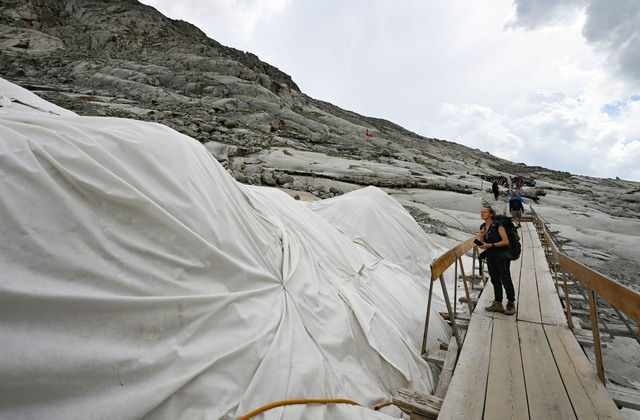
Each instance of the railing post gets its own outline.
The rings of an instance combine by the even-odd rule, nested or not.
[[[462,346],[460,335],[458,331],[457,325],[455,321],[455,315],[452,311],[451,304],[446,286],[445,280],[443,275],[440,275],[440,281],[442,288],[450,319],[452,320],[452,326],[458,347],[459,352]]]
[[[552,247],[553,264],[554,270],[555,284],[556,292],[558,289],[558,269],[556,255],[556,251],[554,247]]]
[[[603,383],[605,383],[605,379],[602,358],[600,338],[599,329],[597,309],[597,298],[594,290],[588,287],[587,286],[587,290],[589,301],[590,313],[592,332],[593,339],[594,343],[594,347],[596,358],[596,366],[598,375]]]
[[[456,259],[454,270],[454,300],[453,304],[454,308],[454,313],[456,313],[457,309],[457,289],[458,269],[458,263],[461,259]]]
[[[567,312],[567,317],[568,325],[571,331],[573,331],[573,326],[571,312],[571,307],[568,289],[567,281],[564,267],[561,266],[562,269],[563,285],[565,297],[565,305]]]
[[[472,252],[472,262],[471,279],[472,277],[471,286],[472,290],[474,290],[474,286],[473,277],[475,275],[476,269],[477,248],[478,247],[473,247]]]
[[[462,278],[468,304],[469,312],[469,316],[471,317],[473,310],[471,299],[469,291],[466,277],[463,266],[462,260],[461,258],[457,259],[459,260]]]
[[[424,355],[426,350],[426,346],[428,330],[429,323],[430,317],[430,312],[432,301],[432,297],[433,291],[434,281],[430,279],[429,282],[430,282],[429,289],[428,301],[424,331],[422,347],[421,351],[421,355]]]

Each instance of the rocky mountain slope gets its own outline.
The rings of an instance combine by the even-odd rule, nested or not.
[[[190,24],[166,18],[154,9],[131,0],[0,0],[0,76],[33,91],[45,99],[81,115],[116,116],[161,123],[201,141],[239,182],[277,186],[325,198],[367,185],[399,190],[438,191],[474,198],[474,203],[490,198],[488,181],[498,177],[519,176],[536,179],[538,188],[526,190],[525,195],[548,211],[553,223],[568,227],[575,219],[605,215],[611,223],[596,223],[593,228],[631,236],[631,242],[640,237],[640,183],[621,180],[591,178],[508,161],[449,141],[422,137],[388,121],[363,116],[305,95],[288,75],[252,54],[221,45]],[[613,255],[608,251],[587,254],[587,263],[607,268],[612,260],[624,262],[623,266],[637,273],[639,266],[635,257],[624,252]],[[432,214],[427,220],[439,229],[460,229],[459,224],[436,219]],[[428,208],[417,210],[428,217]]]
[[[204,142],[215,142],[225,145],[214,148],[241,181],[259,183],[270,168],[243,168],[242,159],[234,159],[265,148],[282,147],[412,168],[410,176],[386,180],[366,179],[368,184],[394,184],[400,186],[413,186],[425,181],[420,174],[450,175],[461,171],[490,176],[514,173],[536,178],[544,176],[559,179],[568,178],[569,174],[515,164],[454,143],[421,137],[388,121],[362,116],[304,95],[289,76],[251,54],[220,45],[190,24],[168,19],[152,8],[131,0],[104,1],[92,0],[3,0],[0,4],[0,73],[7,79],[36,92],[48,100],[83,115],[108,115],[160,122]],[[367,129],[374,135],[367,138]]]

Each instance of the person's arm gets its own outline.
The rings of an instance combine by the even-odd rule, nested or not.
[[[499,234],[502,240],[494,244],[496,247],[505,246],[509,245],[509,241],[506,232],[505,228],[501,225],[499,225],[498,230]]]

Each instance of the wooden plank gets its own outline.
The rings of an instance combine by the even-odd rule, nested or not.
[[[607,390],[615,402],[618,406],[640,411],[640,390],[630,388],[617,385],[612,383],[607,383]]]
[[[516,300],[517,312],[516,316],[519,321],[525,321],[539,323],[541,322],[540,310],[538,292],[536,280],[534,253],[536,248],[529,231],[525,230],[523,233],[523,252],[521,257],[522,263],[519,286],[519,292]]]
[[[434,395],[441,398],[445,397],[453,375],[458,357],[459,349],[456,341],[454,337],[452,337],[449,344],[449,348],[441,371]],[[466,332],[462,332],[463,336]]]
[[[437,365],[442,366],[444,363],[447,353],[447,351],[443,350],[427,350],[423,356],[423,359],[429,362],[435,363]]]
[[[542,278],[538,280],[538,288],[540,299],[540,304],[541,320],[543,324],[564,326],[568,326],[567,319],[551,278],[550,276],[538,272],[537,276]]]
[[[600,380],[571,332],[568,328],[557,326],[545,325],[544,329],[559,371],[575,412],[578,419],[588,418],[609,419],[623,419],[619,411],[604,385]]]
[[[483,413],[489,365],[490,348],[487,344],[487,339],[491,336],[492,318],[474,314],[466,339],[456,367],[455,373],[450,384],[440,412],[440,419],[481,419]]]
[[[520,292],[517,298],[517,320],[522,321],[538,323],[541,323],[540,307],[536,277],[536,273],[534,269],[530,268],[523,268],[522,270],[520,282]]]
[[[518,333],[515,320],[509,319],[494,319],[491,346],[491,352],[484,418],[489,419],[507,418],[518,419],[528,419],[528,407]]]
[[[437,419],[442,403],[442,399],[428,394],[421,393],[407,389],[399,389],[393,397],[392,400],[395,405],[411,412],[412,414],[412,419],[417,417],[413,416],[414,413],[428,419]]]
[[[492,300],[494,299],[494,295],[493,286],[489,280],[485,286],[481,294],[478,298],[474,311],[473,315],[479,314],[485,316],[493,316],[493,313],[485,311],[485,307],[489,305]]]
[[[510,265],[510,270],[513,284],[515,292],[516,300],[518,299],[520,285],[522,266],[522,256],[518,260],[512,261]],[[523,248],[523,252],[525,252],[524,250]]]
[[[522,262],[522,269],[535,269],[535,264],[533,258],[533,251],[537,244],[534,242],[531,234],[525,226],[524,230],[522,234],[522,242],[523,251],[521,256]],[[539,244],[539,242],[536,243]]]
[[[571,302],[586,302],[587,300],[585,297],[579,294],[573,294],[569,293],[569,298]],[[558,294],[560,299],[565,300],[565,294],[564,292],[561,288],[558,292]]]
[[[554,281],[549,272],[547,271],[536,269],[536,278],[538,285],[538,291],[540,302],[541,321],[546,324],[567,326],[567,322],[565,314],[556,290]]]
[[[542,325],[519,321],[518,326],[524,375],[529,406],[529,414],[531,419],[553,419],[564,420],[576,418],[563,384],[562,379],[558,371]]]
[[[552,276],[547,264],[543,251],[542,246],[537,235],[531,235],[532,247],[534,262],[536,273],[536,279],[538,286],[538,293],[541,318],[541,322],[552,325],[560,325],[564,326],[568,325],[566,317],[561,303],[558,297],[555,280]]]

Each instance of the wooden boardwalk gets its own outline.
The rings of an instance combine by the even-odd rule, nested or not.
[[[453,419],[623,419],[621,414],[570,330],[545,259],[543,248],[531,223],[523,223],[520,232],[523,248],[521,258],[511,264],[511,271],[516,292],[517,313],[512,316],[484,311],[493,298],[493,286],[488,282],[476,305],[455,370],[444,399],[438,418]]]

